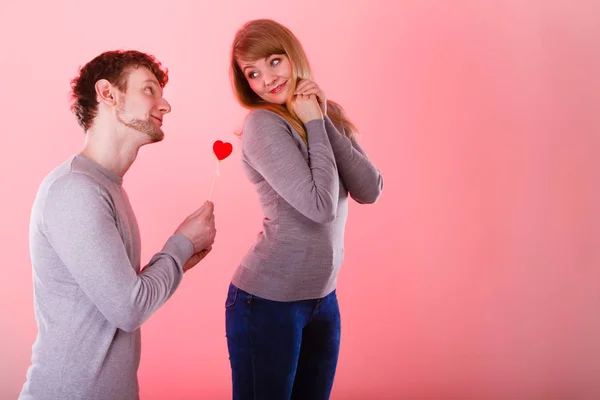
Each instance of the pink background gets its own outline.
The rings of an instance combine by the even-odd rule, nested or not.
[[[0,310],[3,338],[0,344],[0,399],[15,399],[24,380],[36,331],[32,305],[31,269],[27,241],[30,208],[40,180],[58,164],[81,148],[84,138],[68,108],[69,81],[80,66],[104,50],[130,47],[156,55],[170,70],[171,80],[164,91],[174,110],[165,118],[165,142],[145,148],[124,180],[142,230],[144,263],[148,261],[182,220],[207,198],[215,169],[211,146],[217,138],[234,143],[234,155],[223,162],[213,194],[219,234],[211,256],[187,275],[173,298],[143,326],[143,356],[139,373],[142,399],[229,399],[230,375],[224,330],[224,304],[229,277],[260,229],[261,213],[253,187],[247,182],[239,164],[239,142],[233,135],[246,112],[235,103],[228,80],[229,47],[238,26],[250,19],[269,16],[290,27],[304,44],[318,82],[331,98],[341,103],[362,132],[361,143],[385,176],[382,199],[372,207],[351,204],[346,240],[346,257],[338,287],[343,319],[342,348],[332,399],[600,399],[600,168],[596,155],[600,146],[600,22],[600,3],[589,0],[353,1],[105,1],[96,4],[70,0],[1,3],[0,7],[1,75],[0,240],[3,248]]]

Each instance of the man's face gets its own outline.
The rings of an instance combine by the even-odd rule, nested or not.
[[[119,122],[129,128],[144,134],[148,136],[152,142],[159,142],[164,138],[164,134],[161,128],[162,124],[163,116],[171,110],[170,104],[163,97],[163,91],[155,75],[148,69],[144,67],[131,68],[127,81],[126,91],[119,97],[117,105],[117,118]]]

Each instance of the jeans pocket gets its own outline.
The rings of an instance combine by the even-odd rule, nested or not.
[[[236,302],[238,295],[238,288],[232,284],[230,284],[225,304],[225,308],[228,308],[233,306]]]

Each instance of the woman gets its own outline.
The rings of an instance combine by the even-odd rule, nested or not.
[[[348,194],[359,203],[374,203],[380,195],[383,185],[381,174],[369,160],[354,138],[355,129],[337,104],[327,100],[325,94],[311,79],[309,63],[300,43],[288,29],[276,22],[264,19],[247,22],[235,35],[231,57],[231,76],[234,92],[241,105],[251,110],[245,121],[242,138],[242,162],[247,176],[256,187],[264,213],[263,228],[255,243],[234,273],[226,301],[226,333],[232,373],[234,399],[328,399],[332,388],[340,346],[340,314],[335,290],[338,272],[343,260],[343,245],[348,206]]]

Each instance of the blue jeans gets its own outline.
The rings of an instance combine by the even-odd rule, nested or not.
[[[329,399],[335,375],[339,351],[341,327],[339,307],[335,291],[321,299],[286,302],[271,301],[248,293],[230,283],[226,304],[226,332],[233,383],[233,400],[324,400]]]

